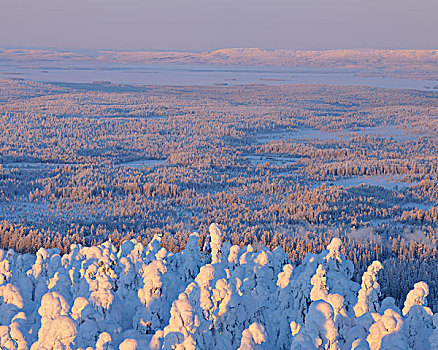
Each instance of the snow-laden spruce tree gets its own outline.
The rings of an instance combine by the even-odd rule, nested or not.
[[[0,349],[11,350],[25,350],[29,349],[28,342],[25,336],[25,334],[22,330],[19,322],[14,321],[9,325],[0,325]]]
[[[304,299],[296,298],[297,294],[294,294],[292,273],[294,269],[292,265],[288,264],[283,266],[283,271],[278,274],[275,308],[273,312],[273,317],[277,323],[276,332],[274,338],[276,347],[279,349],[290,349],[291,338],[297,334],[304,323],[305,314],[303,313],[302,318],[303,322],[301,322],[301,313],[304,309],[308,310],[305,305],[299,303]],[[303,305],[303,308],[298,310],[294,307],[297,305]]]
[[[58,249],[47,249],[42,248],[37,251],[35,263],[31,267],[26,273],[31,283],[31,300],[36,301],[40,301],[42,297],[48,290],[48,281],[60,267],[60,258]]]
[[[322,300],[318,300],[311,304],[307,315],[305,324],[294,338],[292,343],[291,350],[318,349],[334,350],[339,348],[338,339],[339,335],[336,326],[335,327],[334,313],[332,306],[328,303]]]
[[[78,333],[75,321],[69,316],[70,307],[62,295],[57,292],[47,292],[42,298],[38,313],[41,317],[41,326],[38,332],[38,340],[31,346],[31,350],[46,349],[76,349],[76,338]]]
[[[202,298],[206,298],[205,294],[201,297],[201,290],[194,282],[187,287],[186,291],[180,294],[177,299],[173,302],[171,310],[171,315],[169,323],[164,329],[163,336],[163,349],[185,348],[190,349],[200,348],[211,349],[215,347],[214,339],[209,335],[213,324],[204,317],[203,309],[201,308]],[[194,300],[192,293],[198,295],[199,300]]]
[[[167,324],[169,320],[169,313],[172,301],[174,294],[172,285],[177,276],[172,279],[172,274],[168,273],[165,261],[159,260],[155,260],[144,267],[142,271],[143,281],[143,285],[138,291],[138,297],[142,305],[138,307],[137,312],[134,318],[134,324],[136,329],[143,334],[153,334],[158,330],[164,328]]]
[[[333,238],[326,250],[319,255],[322,259],[321,263],[326,271],[327,285],[331,292],[332,293],[336,293],[343,296],[345,302],[344,306],[346,311],[350,317],[354,314],[353,308],[357,301],[357,293],[361,287],[356,282],[352,281],[354,271],[354,267],[353,263],[345,258],[344,254],[341,253],[341,240],[338,238]]]
[[[104,323],[104,319],[103,315],[96,311],[93,307],[88,300],[82,297],[77,297],[74,301],[71,311],[70,315],[75,321],[78,332],[77,343],[80,346],[86,347],[88,344],[92,344],[97,338],[103,327],[102,326]]]
[[[243,331],[242,334],[239,350],[261,350],[266,348],[266,346],[262,346],[267,340],[267,336],[263,325],[255,322],[251,324],[248,328]]]
[[[315,274],[311,279],[312,289],[310,293],[310,298],[312,302],[321,301],[326,301],[332,307],[333,315],[333,321],[337,334],[338,338],[336,346],[342,346],[346,341],[350,322],[344,308],[344,297],[336,293],[330,293],[327,284],[326,272],[323,266],[319,264]],[[301,332],[306,332],[308,313],[306,316],[306,327],[301,328]]]
[[[354,307],[355,317],[352,321],[351,326],[348,330],[348,335],[346,338],[346,348],[354,347],[360,349],[369,347],[369,343],[365,340],[368,334],[368,330],[375,321],[377,311],[382,310],[383,313],[388,308],[392,308],[391,300],[388,299],[382,302],[382,306],[379,305],[380,289],[377,279],[377,273],[383,268],[379,261],[374,261],[363,274],[362,279],[361,289],[359,290],[357,303]]]
[[[431,336],[433,329],[433,314],[430,308],[427,307],[426,297],[429,293],[429,289],[426,283],[422,282],[414,284],[414,289],[409,292],[408,294],[402,311],[405,318],[406,329],[409,346],[413,349],[425,349],[430,348],[429,337]]]
[[[355,315],[357,318],[363,315],[368,312],[377,312],[379,308],[380,287],[377,281],[377,274],[383,267],[381,263],[375,260],[368,268],[366,272],[363,274],[361,288],[358,294],[358,301],[354,308]]]
[[[371,350],[375,350],[379,349],[384,350],[408,350],[409,348],[407,341],[404,321],[402,316],[392,309],[389,308],[385,310],[383,315],[374,313],[373,317],[375,321],[370,327],[368,331],[367,341]]]
[[[0,285],[0,325],[8,325],[16,314],[24,308],[23,299],[19,290],[17,287],[9,283]]]
[[[222,232],[217,224],[213,223],[209,226],[210,239],[211,253],[211,263],[214,264],[220,261],[221,261],[221,251],[223,236]]]
[[[197,233],[193,233],[189,236],[189,240],[184,250],[179,254],[175,254],[175,258],[177,258],[180,260],[179,267],[179,272],[177,275],[185,284],[188,281],[192,281],[197,275],[202,265],[202,255],[198,246],[199,234]]]
[[[13,259],[13,255],[16,253],[11,250],[11,251],[7,253],[2,249],[0,249],[0,285],[4,284],[8,282],[12,275],[11,264],[11,260]]]
[[[307,312],[311,303],[310,292],[312,288],[311,281],[312,276],[314,275],[318,265],[318,254],[308,253],[301,264],[295,268],[285,266],[284,268],[286,273],[279,282],[282,286],[277,290],[275,312],[274,312],[276,319],[280,320],[287,319],[287,325],[286,330],[288,330],[291,322],[294,322],[300,325],[304,325]],[[280,321],[284,324],[285,321]]]

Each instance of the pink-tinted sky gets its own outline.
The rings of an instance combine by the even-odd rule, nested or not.
[[[0,0],[0,47],[44,47],[106,49],[187,50],[203,50],[227,47],[306,48],[438,48],[438,0],[144,0]]]

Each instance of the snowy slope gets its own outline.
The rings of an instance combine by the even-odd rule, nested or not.
[[[321,254],[308,254],[300,266],[294,268],[281,248],[270,251],[264,247],[256,252],[252,246],[238,247],[223,241],[223,235],[217,224],[210,225],[210,244],[199,250],[197,233],[192,234],[184,251],[176,254],[170,253],[160,246],[161,238],[156,236],[146,248],[135,240],[124,242],[118,251],[110,241],[99,246],[87,247],[72,245],[70,254],[60,256],[58,251],[41,249],[34,255],[21,255],[11,251],[0,251],[0,349],[261,349],[438,349],[438,317],[425,305],[429,287],[423,282],[417,283],[408,295],[403,309],[399,310],[391,297],[382,298],[378,281],[378,273],[382,265],[375,261],[364,274],[361,286],[351,280],[355,266],[341,254],[341,241],[335,238]]]

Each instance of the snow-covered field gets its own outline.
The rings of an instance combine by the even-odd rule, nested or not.
[[[166,162],[166,160],[146,159],[142,160],[140,160],[123,163],[122,164],[124,167],[129,168],[135,168],[150,167],[161,166],[165,164]]]
[[[337,185],[343,186],[347,188],[364,185],[367,186],[373,186],[382,187],[388,190],[393,190],[397,188],[401,188],[402,189],[410,186],[414,184],[414,182],[405,183],[392,178],[388,176],[354,176],[354,177],[339,179],[333,183]]]
[[[215,223],[210,226],[210,242],[199,250],[197,233],[192,234],[183,252],[173,254],[160,246],[161,238],[156,236],[146,248],[135,240],[125,241],[118,250],[110,241],[99,246],[87,247],[72,245],[70,253],[61,257],[56,249],[40,249],[35,256],[0,250],[0,349],[254,349],[436,349],[438,345],[438,314],[434,315],[427,305],[428,286],[423,282],[418,282],[407,296],[402,311],[395,305],[393,297],[381,295],[377,275],[383,266],[375,260],[363,275],[361,286],[352,280],[354,265],[341,254],[341,242],[336,237],[321,254],[309,253],[297,268],[291,265],[285,252],[280,248],[270,251],[264,247],[255,250],[252,246],[238,247],[223,241],[223,234]]]
[[[385,125],[387,126],[367,127],[357,128],[356,130],[326,131],[310,128],[297,128],[296,131],[289,131],[287,130],[278,132],[264,133],[257,135],[256,139],[258,143],[264,143],[272,141],[287,140],[292,140],[302,142],[306,142],[310,140],[321,140],[325,141],[336,140],[348,140],[355,137],[364,136],[369,136],[369,135],[385,139],[406,140],[413,140],[418,139],[419,134],[409,133],[405,130],[396,127],[392,125]]]

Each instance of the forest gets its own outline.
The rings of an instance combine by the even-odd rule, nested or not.
[[[264,245],[272,250],[278,246],[284,249],[292,266],[300,265],[307,253],[322,252],[334,237],[339,237],[343,243],[340,249],[354,264],[353,281],[360,284],[362,276],[375,259],[383,265],[379,278],[382,296],[393,297],[398,308],[402,308],[407,294],[419,280],[428,284],[432,312],[438,312],[437,226],[438,212],[438,93],[433,91],[397,90],[362,87],[315,85],[268,86],[264,85],[193,87],[143,86],[112,84],[37,83],[16,79],[0,80],[0,248],[21,253],[35,253],[41,248],[58,250],[60,254],[70,254],[72,244],[96,246],[110,239],[117,249],[127,240],[135,239],[146,247],[156,235],[162,236],[161,245],[169,252],[178,253],[184,249],[192,232],[199,232],[197,245],[202,248],[208,240],[208,227],[213,222],[218,223],[227,241],[242,248],[250,244],[257,253]]]

